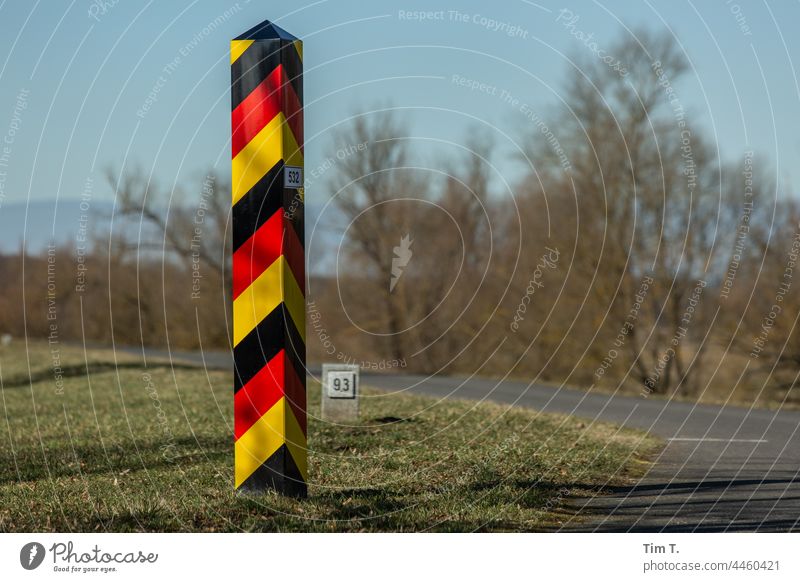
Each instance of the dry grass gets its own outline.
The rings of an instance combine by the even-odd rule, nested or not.
[[[228,373],[169,367],[151,363],[147,370],[132,357],[118,358],[125,366],[115,370],[112,352],[91,351],[88,376],[83,351],[62,350],[62,366],[83,366],[84,374],[64,378],[61,394],[51,373],[48,346],[34,345],[28,351],[14,346],[0,352],[3,418],[0,433],[0,531],[476,531],[525,531],[552,528],[570,515],[563,505],[568,497],[587,495],[609,485],[627,483],[646,469],[642,460],[656,444],[642,434],[606,425],[587,426],[579,420],[490,404],[455,401],[440,403],[426,397],[365,391],[361,422],[353,427],[332,426],[319,420],[319,385],[309,385],[310,498],[298,501],[272,494],[256,497],[233,494],[231,382]],[[26,382],[29,357],[35,383]],[[155,390],[148,393],[147,374]]]

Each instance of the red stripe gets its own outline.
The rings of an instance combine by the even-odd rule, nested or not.
[[[282,65],[278,65],[233,111],[231,119],[232,123],[232,158],[234,158],[272,119],[282,111],[287,119],[288,124],[294,135],[296,140],[301,140],[303,133],[303,117],[299,100],[293,88],[287,79]],[[303,143],[299,143],[301,149]]]
[[[278,65],[236,108],[232,112],[232,159],[281,111],[281,89],[282,66]]]
[[[305,295],[304,249],[290,221],[284,218],[284,211],[279,209],[234,253],[232,274],[234,299],[247,289],[279,256],[284,255],[289,266],[301,290]]]
[[[286,366],[285,350],[281,350],[278,354],[251,379],[248,383],[235,393],[234,400],[235,439],[237,440],[267,412],[275,405],[284,394],[283,386]]]
[[[299,378],[297,373],[287,356],[285,350],[282,350],[245,385],[234,396],[235,441],[239,439],[250,428],[284,396],[300,426],[307,435],[306,416],[306,397],[305,388]]]

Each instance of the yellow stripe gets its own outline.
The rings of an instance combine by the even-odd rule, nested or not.
[[[255,184],[265,175],[282,159],[289,165],[303,167],[303,157],[292,131],[286,122],[284,114],[281,112],[260,131],[237,155],[232,162],[232,192],[234,204],[250,191]]]
[[[285,443],[303,479],[307,481],[307,443],[306,438],[285,399],[284,396],[235,442],[235,487],[238,488]]]
[[[284,158],[287,165],[304,167],[304,163],[302,151],[288,123],[284,122],[283,140],[284,154]],[[302,112],[298,114],[302,116]]]
[[[293,44],[298,53],[299,56],[302,62],[303,59],[303,45],[302,41],[298,40],[295,40]]]
[[[287,447],[294,461],[304,480],[308,482],[307,453],[307,440],[290,406],[286,406],[286,441]]]
[[[234,300],[233,307],[234,346],[239,344],[258,324],[283,302],[287,309],[303,341],[305,342],[305,299],[285,258],[280,256],[243,292]]]
[[[232,64],[245,52],[254,41],[252,40],[231,40],[231,54],[230,56]]]
[[[284,414],[286,405],[285,399],[282,398],[254,424],[235,442],[235,487],[237,488],[271,456],[285,443],[285,421]]]

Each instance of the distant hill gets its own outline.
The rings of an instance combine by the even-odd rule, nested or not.
[[[109,231],[114,204],[110,201],[92,201],[82,209],[80,199],[51,199],[9,204],[7,200],[0,206],[0,253],[15,253],[24,239],[27,253],[35,254],[45,252],[51,240],[60,245],[74,246],[84,217],[89,234],[104,234]],[[314,240],[313,260],[309,262],[309,272],[335,272],[334,262],[341,237],[343,223],[338,214],[332,206],[327,206],[325,220],[318,224],[313,236]],[[324,205],[319,204],[306,207],[306,233],[307,243]],[[138,224],[124,224],[117,216],[114,221],[114,228],[117,233],[123,228],[128,230],[133,238],[138,236]]]
[[[57,200],[48,200],[14,203],[5,202],[0,209],[0,252],[16,252],[24,239],[27,252],[37,253],[46,249],[51,240],[59,244],[74,244],[80,229],[82,217],[87,216],[87,227],[91,233],[95,229],[108,230],[109,220],[114,204],[106,201],[92,201],[81,210],[81,201],[77,199],[65,199]]]

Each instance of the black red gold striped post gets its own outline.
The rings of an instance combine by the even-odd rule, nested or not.
[[[233,344],[234,348],[235,488],[240,491],[263,491],[271,488],[291,496],[306,496],[307,472],[305,357],[305,303],[303,171],[303,129],[302,42],[266,20],[231,42],[232,111]]]

